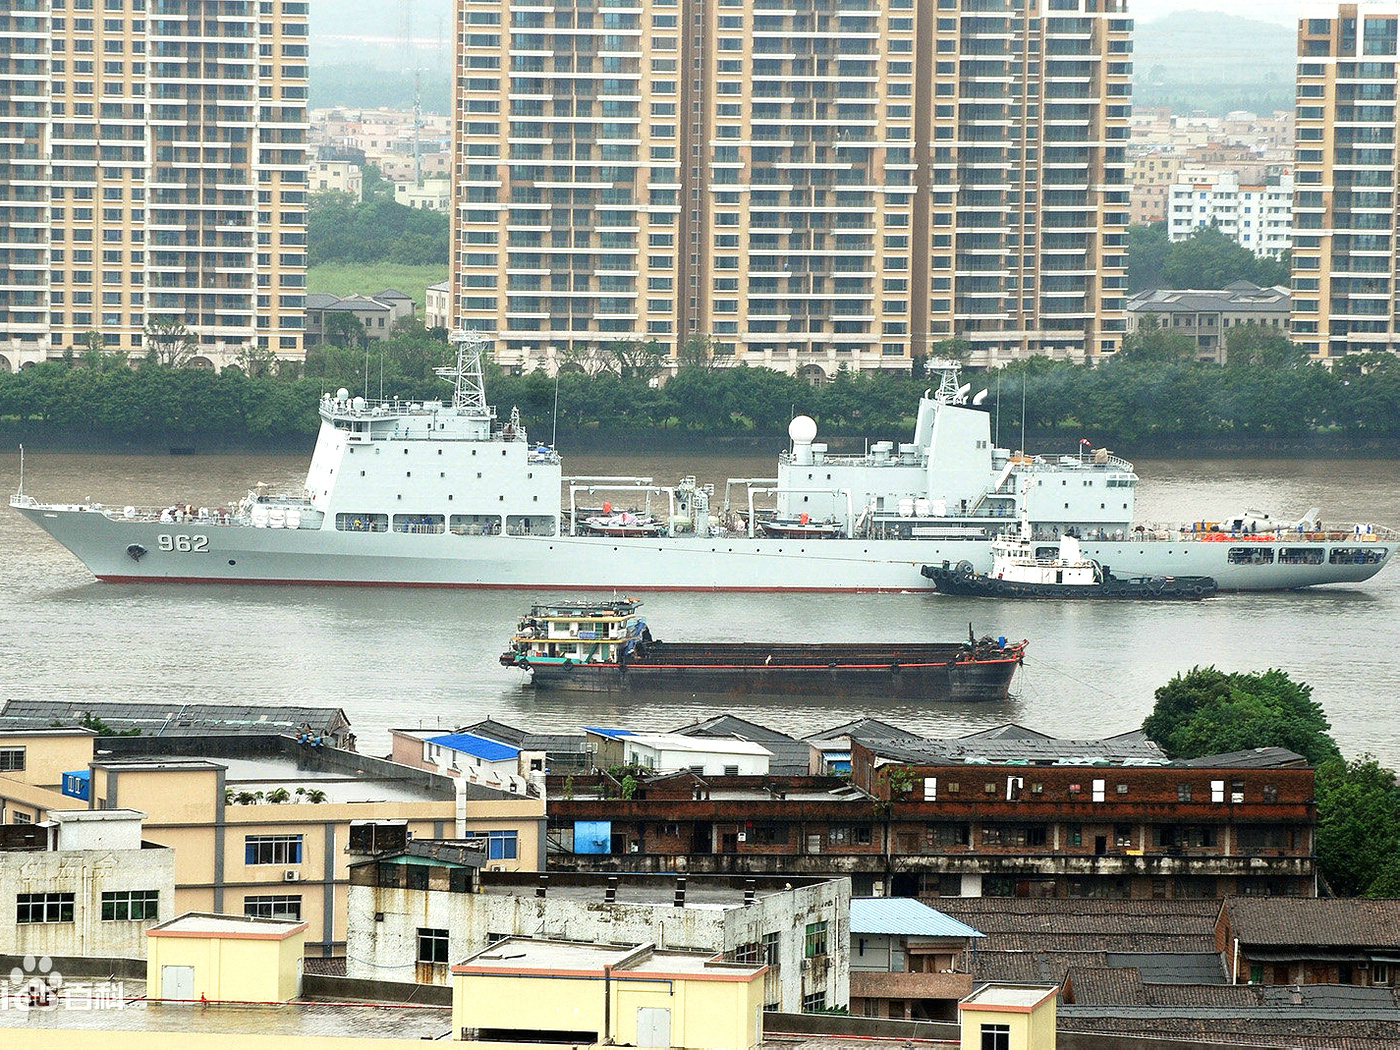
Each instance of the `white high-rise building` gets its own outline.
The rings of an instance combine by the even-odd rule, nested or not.
[[[1292,206],[1294,183],[1292,174],[1283,174],[1271,182],[1242,183],[1237,172],[1225,170],[1192,170],[1182,169],[1169,190],[1168,211],[1168,234],[1172,241],[1186,240],[1203,227],[1215,226],[1226,236],[1247,248],[1257,256],[1278,258],[1292,246]]]

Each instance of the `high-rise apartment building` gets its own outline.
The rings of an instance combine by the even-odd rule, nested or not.
[[[1357,4],[1305,6],[1299,22],[1291,330],[1293,339],[1319,359],[1400,348],[1400,291],[1395,284],[1400,257],[1396,223],[1397,163],[1397,25],[1400,21],[1400,3]]]
[[[184,323],[198,344],[198,354],[207,364],[223,365],[249,345],[290,357],[302,351],[307,249],[307,3],[303,0],[10,0],[0,7],[0,370],[89,347],[94,332],[106,350],[142,355],[144,329],[153,320]]]
[[[457,325],[495,331],[503,364],[535,368],[614,340],[655,340],[673,351],[691,337],[711,337],[720,356],[794,371],[904,367],[942,339],[966,339],[974,345],[973,362],[991,363],[1034,352],[1080,357],[1116,351],[1125,327],[1128,128],[1132,29],[1122,0],[567,0],[533,4],[458,0],[453,320]]]

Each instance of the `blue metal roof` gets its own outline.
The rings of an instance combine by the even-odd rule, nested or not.
[[[983,938],[984,934],[914,899],[908,898],[887,897],[883,898],[852,898],[850,902],[850,934],[911,936],[953,938]]]
[[[453,733],[427,739],[427,742],[477,757],[485,761],[492,762],[504,761],[517,758],[519,754],[518,749],[469,733]]]
[[[635,735],[633,731],[624,729],[595,727],[591,726],[584,726],[586,732],[594,733],[601,736],[613,738],[620,738]]]

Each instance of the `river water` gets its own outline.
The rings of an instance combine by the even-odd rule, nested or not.
[[[1031,640],[1009,703],[983,706],[895,701],[867,705],[847,700],[672,697],[661,702],[535,694],[496,661],[510,630],[535,593],[332,588],[101,584],[45,534],[6,508],[0,521],[0,697],[332,705],[344,707],[368,753],[385,753],[389,726],[457,726],[489,716],[524,727],[574,729],[586,723],[669,730],[722,709],[800,735],[868,714],[932,735],[956,735],[1012,721],[1059,736],[1101,737],[1136,729],[1153,706],[1153,689],[1196,664],[1245,671],[1278,667],[1312,685],[1346,754],[1372,753],[1394,768],[1400,765],[1395,709],[1400,696],[1400,571],[1392,566],[1367,584],[1275,594],[1233,594],[1195,603],[999,602],[925,594],[823,595],[668,594],[649,597],[643,610],[656,637],[677,639],[868,640],[957,639],[969,631]],[[1294,518],[1316,505],[1324,521],[1359,520],[1400,526],[1400,460],[1139,460],[1138,518],[1147,522],[1215,519],[1251,506]],[[299,492],[307,466],[305,456],[143,456],[46,454],[29,450],[24,491],[46,501],[92,500],[115,505],[228,504],[258,481]],[[771,456],[588,456],[566,457],[568,474],[648,474],[665,484],[692,473],[722,489],[725,478],[772,475]],[[0,455],[0,484],[10,493],[17,483],[18,455]]]

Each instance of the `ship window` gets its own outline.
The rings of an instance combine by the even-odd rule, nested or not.
[[[389,527],[388,516],[384,514],[358,513],[339,513],[336,517],[336,530],[341,531],[368,532],[387,532]]]
[[[1272,564],[1274,560],[1274,551],[1270,548],[1260,545],[1232,547],[1227,551],[1227,562],[1231,564],[1248,565],[1255,565]]]
[[[1279,549],[1278,556],[1279,563],[1284,564],[1313,565],[1322,564],[1324,552],[1323,548],[1317,547],[1308,548],[1284,547]]]
[[[507,515],[506,520],[506,533],[512,535],[552,536],[556,534],[555,520],[554,516],[539,515]]]
[[[394,531],[401,533],[418,534],[439,534],[445,531],[444,516],[439,514],[395,514],[394,519]]]
[[[1330,564],[1357,565],[1366,565],[1379,564],[1384,561],[1389,549],[1382,547],[1373,548],[1367,547],[1339,547],[1331,549],[1329,558]]]
[[[499,515],[467,514],[454,514],[449,517],[449,527],[451,532],[456,535],[492,535],[500,532],[501,521]]]

